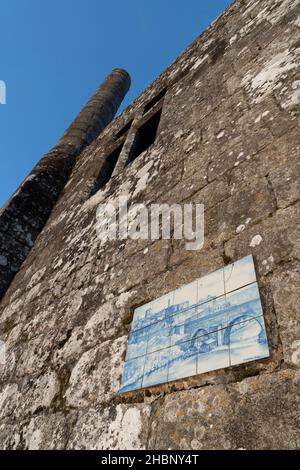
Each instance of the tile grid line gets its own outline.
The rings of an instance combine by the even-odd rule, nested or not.
[[[236,263],[232,263],[230,266],[231,270],[228,278],[225,273],[226,266],[221,268],[223,277],[223,286],[224,294],[218,295],[199,304],[199,284],[200,278],[191,283],[197,282],[196,286],[196,303],[168,316],[167,316],[165,311],[167,307],[157,312],[157,313],[164,313],[164,318],[137,329],[131,331],[130,335],[141,332],[144,330],[148,329],[147,338],[146,353],[140,356],[133,357],[127,361],[125,359],[125,364],[131,362],[133,363],[138,360],[144,358],[143,370],[139,380],[141,380],[141,385],[131,389],[136,390],[162,383],[167,383],[170,379],[170,374],[171,354],[172,347],[181,346],[195,341],[197,342],[195,363],[196,375],[199,374],[199,345],[197,340],[209,335],[219,334],[219,332],[227,330],[229,327],[229,313],[226,309],[225,317],[227,326],[223,328],[213,329],[204,334],[197,335],[191,339],[185,340],[172,344],[172,335],[169,333],[168,340],[168,346],[149,352],[149,345],[152,335],[150,335],[151,327],[158,326],[170,318],[171,319],[178,318],[180,314],[188,319],[187,315],[190,311],[192,323],[192,312],[194,308],[196,311],[196,322],[201,319],[201,312],[197,312],[198,307],[202,308],[208,304],[212,303],[224,298],[226,306],[227,302],[228,296],[245,288],[256,285],[258,288],[258,284],[256,276],[255,267],[253,267],[255,276],[255,280],[249,283],[245,283],[238,287],[230,290],[226,293],[226,286],[232,275]],[[154,354],[158,355],[163,352],[165,350],[167,359],[166,364],[167,369],[166,378],[166,382],[158,379],[152,383],[145,385],[145,375],[147,358]],[[242,325],[250,322],[256,319],[259,324],[264,323],[264,318],[262,309],[260,293],[258,289],[258,297],[251,300],[258,300],[260,304],[260,313],[255,315],[255,308],[254,311],[254,315],[249,316],[250,318],[245,319],[236,323],[236,325]],[[158,299],[157,301],[161,300],[165,297],[174,298],[171,307],[174,306],[175,298],[175,293],[179,290],[189,286],[189,284],[187,284]],[[228,348],[229,362],[229,366],[232,366],[231,350],[230,337],[229,340]],[[155,304],[156,300],[152,300],[148,305],[150,309]],[[151,370],[159,370],[161,367],[155,367],[152,363],[152,369],[150,367],[150,374]],[[184,326],[186,322],[182,320],[182,324],[177,326]],[[207,275],[214,274],[219,271],[216,271]],[[170,299],[167,305],[170,306]],[[233,307],[237,307],[239,305],[233,305]],[[172,326],[167,327],[171,330]],[[186,377],[182,375],[182,379]],[[232,320],[235,321],[238,317]],[[199,326],[201,327],[201,320]],[[156,335],[154,335],[154,340]]]
[[[225,267],[224,270],[224,287],[225,297],[225,301],[227,301],[226,284],[227,281],[229,281],[232,275],[234,267],[234,264],[232,264],[231,271],[229,278],[225,280]],[[228,353],[229,357],[229,365],[230,367],[232,362],[231,359],[231,354],[230,341],[230,337],[229,339]],[[228,323],[228,312],[227,314],[227,325]],[[256,278],[256,283],[258,286],[257,280]]]
[[[192,339],[186,340],[176,344],[165,347],[149,353],[146,353],[140,356],[130,359],[124,362],[127,363],[136,360],[159,352],[162,351],[191,342],[194,339],[196,340],[209,335],[212,334],[217,333],[221,331],[227,330],[229,327],[228,325],[227,327],[221,328],[220,329],[209,332],[207,334],[198,336]],[[243,321],[236,324],[237,325],[241,325],[250,322],[254,320],[260,319],[260,318],[264,320],[264,318],[263,314],[260,314],[256,316]]]
[[[201,303],[193,305],[182,310],[181,311],[169,316],[170,317],[175,317],[175,316],[186,312],[196,305],[200,306],[204,305],[233,293],[236,292],[241,289],[252,285],[256,283],[257,285],[257,280],[250,282],[241,286],[226,293],[226,289],[224,289],[224,294],[221,294],[212,299],[209,300]],[[165,318],[164,319],[154,322],[142,327],[131,331],[131,333],[137,332],[159,323],[164,322]],[[150,302],[151,305],[154,302]]]
[[[145,373],[146,366],[147,356],[152,353],[149,353],[148,355],[149,338],[149,333],[148,331],[147,340],[146,352],[145,355],[144,364],[142,376],[141,382],[143,388]],[[174,302],[174,290],[172,294],[171,292]],[[152,324],[154,325],[160,322],[158,322],[154,323]],[[152,301],[151,304],[152,305],[154,301]],[[149,327],[152,326],[152,325],[149,325]],[[126,365],[126,361],[125,359],[125,363]],[[142,357],[144,356],[139,356]],[[166,295],[168,295],[167,293]],[[157,350],[156,352],[158,352]]]
[[[142,386],[134,389],[132,389],[132,391],[141,389],[160,384],[164,384],[169,382],[169,370],[170,356],[168,359],[168,366],[167,379],[165,382],[161,382],[150,384],[152,385],[147,385],[143,387],[143,383],[145,368],[145,362],[144,365],[142,380]],[[264,318],[263,315],[260,315],[247,320],[237,324],[241,325],[254,320],[260,319],[264,322]],[[198,365],[199,355],[199,351],[197,351],[196,366],[196,372],[195,376],[199,374]],[[156,351],[156,353],[165,350],[170,349],[175,346],[170,346]],[[221,331],[225,330],[229,327],[227,327],[220,330],[217,330],[213,332],[211,332],[211,334],[216,333],[219,331]],[[186,340],[188,341],[184,341],[179,345],[186,344],[192,341],[193,340]],[[146,355],[142,356],[139,356],[137,359],[144,357],[146,358]],[[180,379],[184,379],[184,378],[189,377],[189,375],[185,377],[181,377]],[[195,340],[196,340],[202,337],[201,335],[200,337],[196,337]],[[229,363],[229,367],[233,366],[232,365],[230,361]],[[227,349],[230,350],[230,344]],[[179,379],[174,379],[174,381],[179,380]],[[153,354],[155,353],[151,353],[149,354]],[[205,336],[207,335],[202,335]]]
[[[170,348],[176,346],[176,344],[170,344],[170,345],[148,353],[149,335],[148,333],[147,338],[147,342],[146,353],[131,358],[127,360],[125,360],[125,363],[148,355],[153,354],[156,352]],[[228,328],[228,324],[226,327],[207,332],[206,334],[198,336],[194,339],[197,339],[201,337],[206,335],[215,333],[219,331],[222,331]],[[258,283],[257,282],[255,282],[246,285],[239,289],[253,285]],[[227,295],[235,291],[233,291],[229,293],[218,297],[218,299],[222,298],[222,297],[226,298]],[[251,321],[251,319],[250,319],[239,322],[239,324]],[[262,316],[261,312],[260,314],[252,318],[253,319],[257,318]],[[192,340],[187,340],[179,343],[177,344],[182,344]],[[191,309],[195,307],[193,306],[189,307],[191,308],[185,310],[186,313],[187,312]],[[148,326],[152,326],[162,322],[163,320],[158,322]],[[179,314],[175,314],[177,315],[173,315],[173,318],[174,317]],[[138,330],[136,330],[131,333],[134,333]],[[179,313],[183,313],[185,312],[181,312]],[[236,291],[239,290],[238,288]],[[211,302],[206,302],[209,303]],[[202,305],[204,304],[199,304]]]

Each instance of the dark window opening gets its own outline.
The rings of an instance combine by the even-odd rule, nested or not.
[[[133,120],[129,121],[116,135],[117,140],[118,139],[124,135],[128,133],[129,129],[130,129],[133,122]]]
[[[142,153],[146,150],[155,142],[158,128],[161,116],[162,110],[161,109],[151,117],[146,123],[141,126],[137,132],[135,139],[126,164],[127,165],[133,161]]]
[[[91,195],[93,195],[98,191],[104,187],[109,181],[113,173],[122,150],[123,146],[123,143],[122,145],[116,148],[105,160],[98,177],[96,181]]]
[[[167,87],[166,87],[157,95],[149,102],[147,104],[144,108],[144,112],[146,113],[147,112],[152,108],[165,96],[167,91]]]

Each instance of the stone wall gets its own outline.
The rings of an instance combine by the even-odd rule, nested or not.
[[[299,0],[241,0],[236,2],[203,34],[119,117],[82,153],[48,221],[1,303],[0,335],[7,347],[7,362],[0,370],[0,448],[53,449],[280,449],[299,448],[300,357],[299,180],[300,127],[299,120],[300,88],[299,74],[300,42]],[[270,359],[203,374],[189,379],[123,395],[118,392],[133,309],[182,285],[249,254],[254,254],[271,352]],[[120,241],[101,243],[96,239],[96,205],[119,195],[128,195],[131,202],[199,202],[205,205],[205,245],[200,252],[188,252],[181,241]],[[158,135],[155,144],[130,165],[124,167],[145,105],[167,85]],[[90,196],[105,157],[124,140],[125,135],[116,140],[116,134],[134,118],[113,177],[104,189]]]

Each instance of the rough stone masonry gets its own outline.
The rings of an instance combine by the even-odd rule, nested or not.
[[[100,125],[99,103],[90,111],[91,135],[87,121],[72,128],[72,137],[78,136],[79,144],[64,140],[6,205],[0,216],[0,266],[2,294],[0,324],[0,338],[6,346],[6,362],[0,368],[0,448],[12,449],[300,449],[300,309],[299,226],[300,127],[299,118],[300,90],[300,0],[237,0],[151,85],[118,117],[109,124],[129,85],[129,77],[121,71],[121,82],[107,98],[108,118]],[[249,254],[254,254],[271,352],[270,359],[203,374],[189,379],[123,395],[118,394],[128,336],[134,308]],[[177,240],[98,242],[95,229],[97,204],[120,195],[127,195],[132,203],[169,203],[196,202],[205,204],[205,246],[197,254],[185,250],[184,243]],[[156,141],[129,165],[125,165],[136,143],[137,130],[163,106]],[[103,189],[96,190],[99,173],[109,155],[123,146],[111,178]],[[167,87],[165,96],[152,102]]]

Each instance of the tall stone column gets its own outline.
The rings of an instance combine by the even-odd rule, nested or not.
[[[92,143],[113,119],[130,86],[131,81],[128,73],[124,70],[116,68],[110,73],[67,130],[52,150],[43,157],[14,194],[0,211],[0,298],[4,295],[12,279],[31,249],[36,238],[43,228],[59,196],[67,181],[76,159],[84,149]]]
[[[116,68],[110,73],[67,130],[59,141],[56,147],[71,145],[79,152],[93,141],[113,119],[122,101],[129,89],[131,81],[129,74],[123,69]]]

